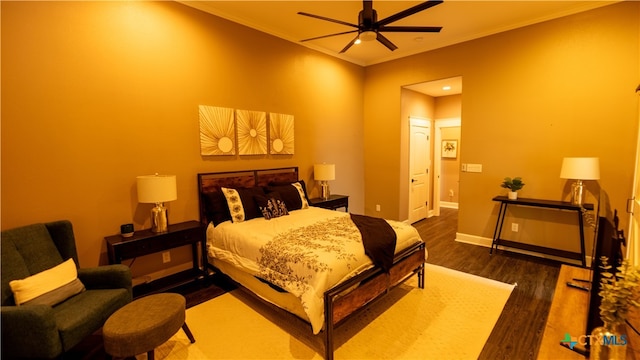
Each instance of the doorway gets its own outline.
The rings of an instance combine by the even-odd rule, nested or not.
[[[403,146],[406,156],[401,156],[407,164],[402,176],[405,190],[400,192],[406,194],[405,200],[406,220],[411,223],[421,220],[420,216],[430,217],[440,215],[440,207],[458,208],[458,181],[460,168],[456,165],[460,158],[460,149],[462,82],[461,76],[444,79],[424,82],[417,84],[402,86],[402,106],[401,115],[403,119],[409,118],[409,127],[406,119],[402,121],[406,141]],[[424,167],[427,171],[426,180],[424,184],[416,178],[415,162],[421,157],[412,153],[415,151],[426,152],[428,159]],[[414,144],[418,139],[411,119],[422,119],[428,122],[429,136],[422,136],[426,144],[420,145]],[[453,155],[448,149],[444,155],[442,149],[443,141],[455,147]],[[427,191],[426,200],[422,200],[425,196],[416,194],[417,188],[423,188]],[[420,204],[426,204],[426,213],[421,208]],[[450,130],[457,129],[457,135]],[[426,146],[426,150],[420,150]]]

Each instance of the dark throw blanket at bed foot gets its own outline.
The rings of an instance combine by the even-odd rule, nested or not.
[[[383,219],[362,215],[350,214],[353,222],[360,231],[366,255],[369,256],[375,265],[379,266],[387,273],[393,264],[395,250],[397,238],[394,229]]]

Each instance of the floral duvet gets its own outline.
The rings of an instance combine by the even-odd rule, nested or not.
[[[270,219],[259,218],[246,221],[233,223],[229,221],[220,224],[214,228],[211,224],[207,231],[207,241],[208,255],[230,263],[239,268],[296,296],[301,302],[316,335],[321,330],[324,322],[324,292],[343,281],[348,279],[373,266],[372,262],[365,253],[360,232],[347,213],[313,207],[292,211],[288,215]],[[397,234],[395,253],[421,240],[415,227],[400,222],[386,220]]]

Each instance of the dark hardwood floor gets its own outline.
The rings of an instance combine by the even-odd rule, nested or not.
[[[546,321],[560,267],[559,263],[538,258],[500,251],[490,255],[489,248],[456,242],[457,219],[457,210],[442,208],[441,216],[429,218],[413,224],[427,243],[428,255],[427,262],[433,264],[511,284],[517,283],[500,317],[481,354],[478,359],[535,359]],[[235,288],[225,277],[215,275],[210,278],[212,285],[206,286],[197,283],[179,288],[174,291],[184,294],[188,308],[220,295]],[[65,358],[78,359],[105,359],[104,350],[101,345],[101,335],[97,333],[75,349]],[[462,345],[465,339],[460,339]]]
[[[482,352],[478,359],[536,359],[545,324],[559,272],[560,263],[539,258],[501,251],[494,251],[493,255],[489,255],[489,248],[457,242],[455,241],[457,225],[457,210],[441,208],[441,216],[423,220],[414,224],[427,244],[428,254],[427,262],[433,264],[511,284],[517,284],[509,299]]]

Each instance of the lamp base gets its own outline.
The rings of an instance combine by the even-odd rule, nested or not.
[[[576,182],[572,184],[571,189],[572,193],[571,202],[573,205],[577,205],[582,206],[583,202],[583,195],[584,187],[582,181],[583,180],[577,180]]]
[[[328,200],[330,196],[330,194],[329,185],[327,181],[321,181],[321,198],[324,200]]]
[[[155,233],[162,233],[168,231],[168,220],[167,209],[165,208],[163,203],[156,203],[155,206],[151,210],[151,231]]]

